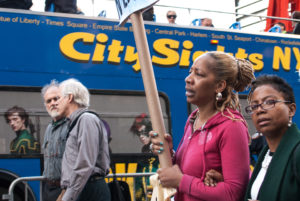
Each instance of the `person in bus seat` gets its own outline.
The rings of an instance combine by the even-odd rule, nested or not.
[[[175,195],[175,201],[194,201],[204,200],[208,201],[227,200],[239,201],[244,197],[250,173],[250,167],[249,150],[248,146],[250,138],[248,131],[247,124],[240,111],[239,100],[237,92],[243,91],[251,82],[254,78],[254,71],[250,62],[246,60],[236,58],[224,52],[212,51],[203,54],[196,58],[189,71],[189,75],[185,79],[185,83],[187,102],[196,105],[197,109],[191,113],[186,122],[182,139],[174,155],[172,151],[172,140],[170,135],[165,134],[166,141],[169,143],[170,151],[174,164],[172,167],[162,168],[157,171],[159,180],[163,187],[168,187],[177,188],[177,192]],[[224,180],[214,187],[204,185],[205,173],[211,169],[223,172]],[[164,151],[160,141],[158,135],[155,131],[150,132],[152,144],[153,152],[159,154]]]
[[[212,22],[212,19],[210,18],[202,18],[201,21],[201,26],[211,27],[215,27],[214,26]]]
[[[80,11],[78,10],[77,5],[77,1],[75,0],[46,0],[45,3],[45,11],[55,12],[66,13],[79,14]]]
[[[168,11],[166,16],[169,24],[176,24],[176,22],[175,22],[177,17],[176,12],[172,10],[170,10]]]
[[[292,25],[294,29],[293,30],[293,34],[300,34],[300,23],[298,22],[292,21]],[[292,14],[292,19],[300,20],[300,11],[294,11]]]
[[[155,21],[154,7],[152,7],[147,10],[143,12],[142,16],[144,21]]]
[[[86,87],[76,79],[69,79],[60,83],[59,90],[60,92],[58,104],[58,111],[60,112],[66,117],[70,119],[70,126],[64,154],[62,161],[61,188],[64,189],[56,201],[110,201],[110,190],[104,178],[109,172],[110,164],[109,149],[107,133],[105,126],[102,121],[97,115],[90,112],[88,110],[90,95]]]
[[[29,154],[40,153],[40,145],[38,141],[34,138],[33,134],[35,131],[34,126],[31,122],[27,113],[24,108],[17,106],[12,106],[14,107],[8,109],[5,113],[4,116],[6,121],[10,126],[12,129],[16,134],[16,138],[11,141],[10,146],[10,153],[13,154]],[[29,126],[29,130],[27,129]]]
[[[152,153],[152,151],[150,147],[151,143],[151,139],[150,138],[149,133],[152,129],[152,125],[149,119],[148,118],[147,114],[143,113],[136,117],[130,129],[130,130],[134,135],[139,137],[140,141],[143,145],[141,151],[143,153]],[[140,177],[136,177],[138,178],[135,178],[135,197],[136,201],[145,201],[147,196],[146,194],[147,192],[146,188],[150,185],[149,178],[144,177],[144,178]],[[148,172],[156,172],[158,168],[159,163],[158,158],[145,158],[145,160],[142,160],[138,162],[136,171],[137,173]]]
[[[268,32],[283,33],[287,33],[286,31],[286,27],[284,23],[280,22],[278,22],[274,24],[268,31]]]
[[[45,131],[43,147],[44,151],[44,168],[43,175],[47,179],[43,181],[42,190],[42,201],[53,201],[57,199],[61,192],[60,184],[62,159],[67,139],[68,129],[68,119],[62,116],[62,113],[58,109],[57,105],[60,98],[59,93],[59,85],[57,81],[53,80],[42,88],[41,92],[45,107],[52,120],[47,127]]]
[[[29,10],[33,4],[32,1],[33,0],[0,0],[0,7],[3,8],[21,9]]]
[[[292,119],[295,114],[296,110],[295,96],[292,87],[283,79],[275,75],[261,75],[253,83],[248,97],[249,105],[245,108],[247,113],[251,114],[252,120],[257,130],[265,136],[267,144],[263,149],[259,157],[256,165],[252,174],[247,188],[247,192],[244,200],[259,201],[295,201],[300,199],[300,147],[300,131],[295,123],[292,122]],[[222,175],[215,171],[207,177],[207,185],[219,185],[216,183],[222,179]]]

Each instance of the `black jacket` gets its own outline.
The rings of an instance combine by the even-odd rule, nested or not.
[[[22,9],[26,9],[26,10],[30,9],[30,8],[32,5],[32,0],[0,0],[0,7],[5,8]]]

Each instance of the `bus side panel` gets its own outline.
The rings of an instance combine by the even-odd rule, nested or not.
[[[1,169],[6,170],[18,176],[18,177],[41,176],[42,172],[41,173],[42,166],[41,168],[42,160],[42,156],[36,157],[29,157],[23,158],[11,156],[11,157],[6,155],[4,157],[0,155],[0,165]],[[32,181],[27,183],[29,184],[29,185],[32,189],[34,193],[36,199],[39,200],[40,186],[40,182],[38,181]]]

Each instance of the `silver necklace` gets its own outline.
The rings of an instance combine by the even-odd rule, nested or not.
[[[262,166],[263,169],[267,170],[270,163],[272,159],[272,155],[271,157],[269,153],[270,153],[270,150],[268,150],[265,156],[261,166]]]
[[[196,114],[196,118],[193,124],[193,131],[196,131],[197,129],[197,125],[200,113],[199,114],[199,109]],[[204,127],[207,122],[207,119],[202,125],[200,128],[202,128],[199,130],[203,130]],[[208,118],[209,119],[213,116],[219,112],[217,110],[213,115]]]
[[[197,123],[199,118],[198,119],[199,115],[199,111],[197,111],[195,120],[193,124],[193,131],[195,131],[197,129],[196,126]]]

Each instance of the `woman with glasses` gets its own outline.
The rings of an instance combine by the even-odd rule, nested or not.
[[[188,102],[197,106],[196,110],[192,112],[187,121],[182,139],[173,158],[174,165],[168,168],[164,168],[157,171],[160,182],[164,187],[170,187],[177,188],[177,192],[175,196],[175,201],[225,201],[229,200],[236,201],[240,200],[244,197],[247,184],[249,179],[250,167],[249,151],[248,147],[249,141],[249,136],[246,122],[239,111],[239,100],[236,92],[241,92],[249,85],[254,78],[252,64],[248,61],[241,59],[237,59],[223,52],[208,52],[196,58],[185,80],[186,96]],[[214,169],[218,171],[222,171],[224,178],[216,187],[204,186],[205,173],[211,169]],[[153,147],[153,153],[161,153],[163,150],[156,133],[152,131],[150,134],[152,138]],[[167,134],[166,139],[169,143],[169,147],[173,147],[170,138]]]
[[[247,113],[251,115],[254,124],[258,132],[262,133],[266,137],[267,144],[260,154],[248,185],[246,194],[245,201],[293,201],[300,200],[300,142],[300,132],[295,123],[292,123],[292,119],[295,113],[296,109],[295,99],[292,87],[286,81],[279,77],[274,75],[265,75],[257,78],[253,83],[248,97],[249,105],[245,108]],[[222,181],[222,175],[214,170],[207,174],[206,183],[208,186],[216,184],[215,181]]]
[[[278,76],[269,75],[265,75],[258,78],[252,83],[252,87],[248,98],[250,105],[246,107],[246,112],[250,114],[256,129],[266,137],[267,145],[262,151],[260,155],[257,163],[253,172],[248,186],[245,200],[275,201],[293,201],[300,200],[300,149],[298,145],[300,142],[300,132],[297,127],[292,121],[293,116],[295,115],[296,109],[295,99],[293,90],[289,84]]]

